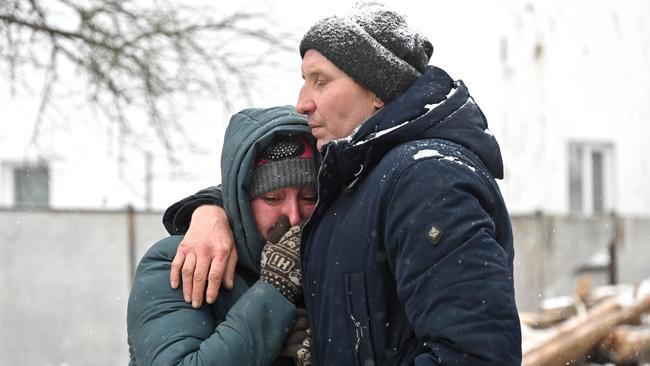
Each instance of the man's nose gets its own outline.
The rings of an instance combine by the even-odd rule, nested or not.
[[[297,112],[303,114],[308,115],[312,113],[315,109],[315,105],[312,99],[308,90],[303,86],[300,91],[298,100],[296,106]]]

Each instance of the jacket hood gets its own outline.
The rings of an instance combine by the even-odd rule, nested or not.
[[[250,200],[245,190],[249,185],[256,156],[278,135],[305,135],[313,142],[313,138],[310,133],[306,117],[297,113],[294,107],[288,106],[282,106],[264,109],[246,109],[236,114],[232,117],[226,130],[221,158],[222,190],[224,201],[224,208],[229,218],[233,231],[238,258],[238,265],[259,276],[261,252],[265,242],[263,238],[257,229],[255,219],[250,208]]]
[[[498,143],[488,128],[487,120],[462,81],[454,81],[444,70],[430,65],[426,72],[411,85],[407,91],[366,120],[344,145],[349,142],[348,147],[340,146],[335,148],[337,155],[343,154],[345,159],[355,155],[358,162],[359,155],[365,155],[365,160],[379,158],[384,155],[380,151],[386,151],[399,144],[408,141],[429,138],[440,138],[459,144],[476,154],[496,178],[503,178],[503,163]]]

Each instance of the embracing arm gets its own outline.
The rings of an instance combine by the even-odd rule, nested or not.
[[[184,238],[180,244],[173,262],[170,274],[170,285],[176,289],[182,281],[183,295],[186,302],[191,303],[195,309],[202,305],[205,292],[206,302],[210,304],[216,300],[222,281],[225,288],[232,288],[235,269],[238,257],[235,249],[233,236],[228,219],[222,207],[223,203],[220,185],[204,189],[174,204],[167,209],[163,217],[163,224],[170,234],[185,234]]]
[[[137,365],[204,365],[268,365],[278,357],[283,343],[293,323],[296,311],[295,306],[271,285],[258,281],[236,299],[244,287],[243,280],[231,291],[224,292],[216,304],[194,309],[183,300],[180,290],[171,289],[167,283],[173,253],[181,238],[172,236],[159,242],[144,256],[138,268],[129,300],[127,315],[128,337],[132,358]]]
[[[492,204],[500,199],[479,175],[466,166],[447,161],[433,159],[410,165],[397,180],[388,206],[385,238],[388,256],[392,261],[399,297],[417,337],[428,351],[415,359],[417,365],[519,365],[521,361],[521,344],[520,325],[515,303],[512,264],[512,257],[508,254],[512,244],[510,239],[497,243]]]
[[[182,235],[186,233],[190,225],[192,215],[197,208],[201,206],[208,205],[223,207],[223,200],[221,190],[221,185],[203,189],[194,194],[183,199],[175,203],[166,210],[163,216],[163,224],[165,228],[170,235]]]

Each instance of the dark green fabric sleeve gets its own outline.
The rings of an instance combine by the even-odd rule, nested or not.
[[[282,346],[295,318],[295,307],[271,285],[258,281],[249,288],[241,277],[236,276],[234,290],[222,289],[216,303],[195,309],[183,301],[181,289],[170,288],[169,278],[172,259],[183,236],[172,236],[157,243],[146,253],[138,266],[128,304],[127,318],[128,338],[131,354],[131,365],[270,365],[277,359]]]

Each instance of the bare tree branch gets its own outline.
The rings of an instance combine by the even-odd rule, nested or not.
[[[57,79],[57,53],[53,49],[50,56],[50,62],[47,68],[44,82],[40,98],[40,102],[35,123],[33,128],[32,139],[36,138],[39,133],[41,124],[43,120],[46,106],[49,104],[52,90],[52,86],[56,83]],[[35,140],[31,142],[35,145]]]
[[[277,27],[265,12],[235,11],[229,14],[211,15],[201,10],[177,6],[168,1],[147,8],[134,0],[103,0],[87,1],[65,0],[4,0],[0,6],[0,64],[6,65],[9,88],[14,92],[19,80],[18,73],[36,69],[43,71],[44,79],[41,84],[40,103],[33,134],[33,141],[37,141],[49,109],[58,102],[53,96],[71,86],[70,78],[65,76],[74,65],[78,90],[83,90],[89,103],[97,105],[108,123],[117,124],[122,138],[136,132],[129,126],[137,122],[129,119],[130,111],[146,110],[149,127],[172,161],[177,142],[173,138],[185,135],[175,116],[177,97],[194,93],[208,93],[220,101],[225,111],[230,113],[236,93],[250,100],[249,79],[253,68],[264,66],[259,60],[271,59],[272,54],[293,50],[288,44],[292,37],[275,31]],[[254,50],[264,50],[265,54],[256,54]],[[27,79],[26,84],[33,84],[33,80]]]

